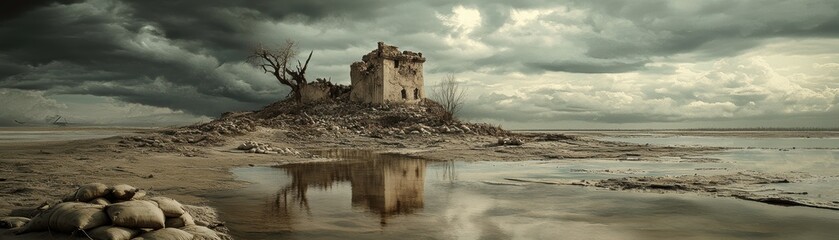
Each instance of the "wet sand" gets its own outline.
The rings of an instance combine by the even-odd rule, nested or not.
[[[235,150],[238,145],[247,140],[271,143],[276,146],[293,148],[312,153],[322,149],[365,149],[381,152],[397,153],[434,160],[480,161],[505,161],[579,159],[592,158],[645,160],[663,157],[696,158],[706,154],[720,152],[723,148],[662,147],[598,141],[593,139],[600,134],[574,133],[577,138],[552,141],[535,141],[525,136],[526,143],[522,146],[495,146],[496,138],[466,134],[458,135],[418,135],[405,138],[375,138],[360,136],[323,136],[302,142],[289,137],[279,130],[261,128],[246,135],[234,137],[219,146],[201,147],[183,143],[172,143],[163,148],[132,147],[120,143],[121,137],[98,139],[56,141],[0,142],[0,200],[0,216],[15,215],[25,215],[27,211],[45,202],[54,202],[78,185],[94,182],[101,182],[109,185],[125,183],[159,194],[166,195],[188,204],[206,204],[207,200],[201,195],[211,192],[241,188],[245,182],[235,180],[229,169],[249,165],[266,166],[289,163],[332,160],[316,155],[250,154]],[[132,129],[135,135],[150,135],[152,130]],[[823,136],[822,133],[801,132],[800,136]],[[96,131],[108,130],[98,127]]]
[[[291,162],[324,161],[322,157],[316,157],[274,154],[250,154],[235,150],[240,143],[249,140],[271,143],[276,146],[293,148],[312,152],[323,149],[366,149],[382,152],[398,153],[435,160],[491,160],[506,161],[571,158],[618,158],[630,155],[639,157],[682,156],[694,156],[721,150],[717,148],[705,149],[639,146],[632,144],[603,142],[583,137],[577,140],[529,142],[522,146],[492,146],[497,140],[493,137],[470,135],[418,136],[405,139],[386,139],[355,136],[332,137],[325,136],[305,142],[300,142],[282,135],[282,131],[262,128],[247,135],[234,137],[221,146],[201,147],[185,144],[170,144],[165,148],[141,148],[126,146],[119,143],[122,137],[99,139],[56,141],[0,142],[0,197],[6,201],[0,201],[0,216],[4,216],[16,209],[34,207],[46,201],[58,199],[66,192],[79,185],[91,182],[110,184],[126,183],[169,196],[180,196],[179,200],[192,204],[200,204],[205,200],[195,195],[208,191],[240,187],[244,183],[234,181],[229,171],[230,167],[254,165],[272,165]],[[138,135],[151,134],[153,130],[131,129]],[[91,131],[108,131],[104,128],[97,128]],[[56,131],[69,131],[66,127]],[[78,127],[72,131],[85,130]]]

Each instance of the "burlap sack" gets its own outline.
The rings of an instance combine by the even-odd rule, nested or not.
[[[80,186],[75,195],[75,200],[82,202],[88,202],[94,199],[106,196],[109,192],[109,188],[105,185],[101,183],[90,183],[92,184],[87,184]]]
[[[187,226],[180,228],[180,229],[190,233],[194,235],[193,240],[221,240],[221,237],[218,235],[216,231],[210,229],[202,226],[192,225],[191,226]]]
[[[132,186],[125,184],[119,184],[112,187],[111,188],[111,192],[110,194],[112,199],[125,201],[126,200],[130,200],[134,197],[136,192],[138,191],[138,189]]]
[[[54,207],[49,209],[48,209],[37,214],[37,215],[30,219],[30,221],[25,224],[21,228],[17,230],[16,234],[21,234],[31,232],[38,232],[48,230],[50,226],[49,225],[51,216],[55,212],[56,208]]]
[[[7,228],[7,229],[20,227],[24,225],[30,221],[30,219],[29,218],[21,217],[2,217],[4,218],[0,218],[0,228]],[[190,216],[189,220],[192,221],[192,219]]]
[[[87,232],[87,236],[88,235],[95,240],[129,240],[135,236],[136,236],[142,231],[133,229],[115,226],[102,226],[93,229]]]
[[[185,213],[181,215],[181,216],[173,218],[167,218],[165,224],[167,228],[179,228],[190,225],[195,225],[195,223],[192,217],[189,213]]]
[[[164,228],[161,229],[145,233],[133,239],[134,240],[193,240],[193,234],[187,232],[176,228]]]
[[[184,214],[185,212],[183,207],[180,203],[173,199],[165,197],[154,197],[149,199],[156,202],[157,202],[159,207],[163,212],[166,217],[178,217]]]
[[[151,201],[137,200],[110,204],[107,209],[107,213],[111,220],[113,225],[130,228],[144,228],[159,229],[165,227],[165,217],[160,208],[158,208],[156,203]]]
[[[112,204],[107,199],[103,198],[97,198],[88,202],[88,203],[98,205],[106,206]]]
[[[62,232],[72,232],[78,230],[86,230],[105,225],[109,223],[109,219],[103,210],[105,206],[92,204],[75,202],[63,202],[65,203],[60,203],[54,207],[55,209],[50,217],[49,226],[50,230]]]

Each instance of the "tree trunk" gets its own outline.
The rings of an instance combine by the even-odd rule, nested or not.
[[[292,97],[295,101],[299,103],[302,102],[302,96],[301,91],[300,91],[302,87],[299,85],[295,85],[297,86],[292,86],[292,90],[291,88],[292,93]]]

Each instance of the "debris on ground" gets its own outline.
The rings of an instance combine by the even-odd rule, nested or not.
[[[302,153],[292,148],[273,147],[267,143],[261,143],[254,141],[246,141],[238,146],[237,149],[249,153],[272,154],[296,155],[300,155]]]
[[[330,99],[332,100],[303,103],[299,103],[289,100],[279,101],[258,111],[225,113],[220,119],[205,123],[167,130],[145,136],[136,136],[126,137],[119,143],[124,147],[147,148],[159,149],[163,151],[189,151],[176,146],[192,145],[199,146],[221,146],[229,136],[238,136],[264,128],[283,130],[289,139],[302,140],[309,140],[320,137],[350,136],[354,135],[375,138],[399,138],[399,139],[448,135],[508,136],[513,134],[499,126],[483,123],[469,123],[447,118],[443,107],[436,102],[426,99],[416,104],[385,104],[381,105],[353,102],[343,99]],[[554,136],[549,138],[563,139],[563,137]],[[524,143],[520,138],[517,143]]]
[[[691,192],[706,193],[722,197],[731,197],[777,205],[790,206],[801,206],[839,210],[839,204],[832,202],[818,202],[802,198],[801,195],[807,195],[807,192],[789,192],[776,189],[762,187],[768,184],[781,184],[795,182],[810,177],[805,174],[797,173],[770,174],[750,171],[731,174],[706,176],[702,175],[665,176],[653,177],[648,176],[640,177],[630,177],[602,180],[594,184],[594,186],[614,190],[633,190],[667,192],[671,191],[682,192]]]
[[[517,138],[499,138],[497,141],[496,145],[499,146],[520,146],[524,144],[524,140]]]

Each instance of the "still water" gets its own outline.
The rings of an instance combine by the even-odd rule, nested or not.
[[[5,142],[36,142],[59,141],[94,139],[106,138],[131,133],[130,131],[111,130],[47,130],[43,131],[5,130],[0,130],[0,143]]]
[[[285,165],[277,167],[251,167],[233,169],[236,179],[253,182],[243,189],[216,193],[207,196],[218,209],[235,237],[242,239],[606,239],[833,239],[839,235],[839,212],[828,210],[799,207],[783,207],[728,198],[716,198],[691,194],[663,194],[632,192],[619,192],[572,186],[515,183],[504,178],[561,179],[597,179],[635,175],[683,174],[701,169],[717,169],[709,171],[732,171],[752,165],[733,152],[718,156],[724,161],[714,163],[672,162],[621,162],[613,160],[573,160],[510,162],[438,162],[358,151],[331,151],[323,154],[343,159],[343,161]]]
[[[639,144],[647,144],[669,146],[703,146],[720,147],[743,148],[761,148],[788,149],[792,148],[805,149],[839,149],[839,138],[777,138],[755,137],[727,137],[705,136],[681,136],[652,134],[650,135],[634,135],[614,137],[608,137],[600,138],[600,140],[608,141],[627,142]]]

